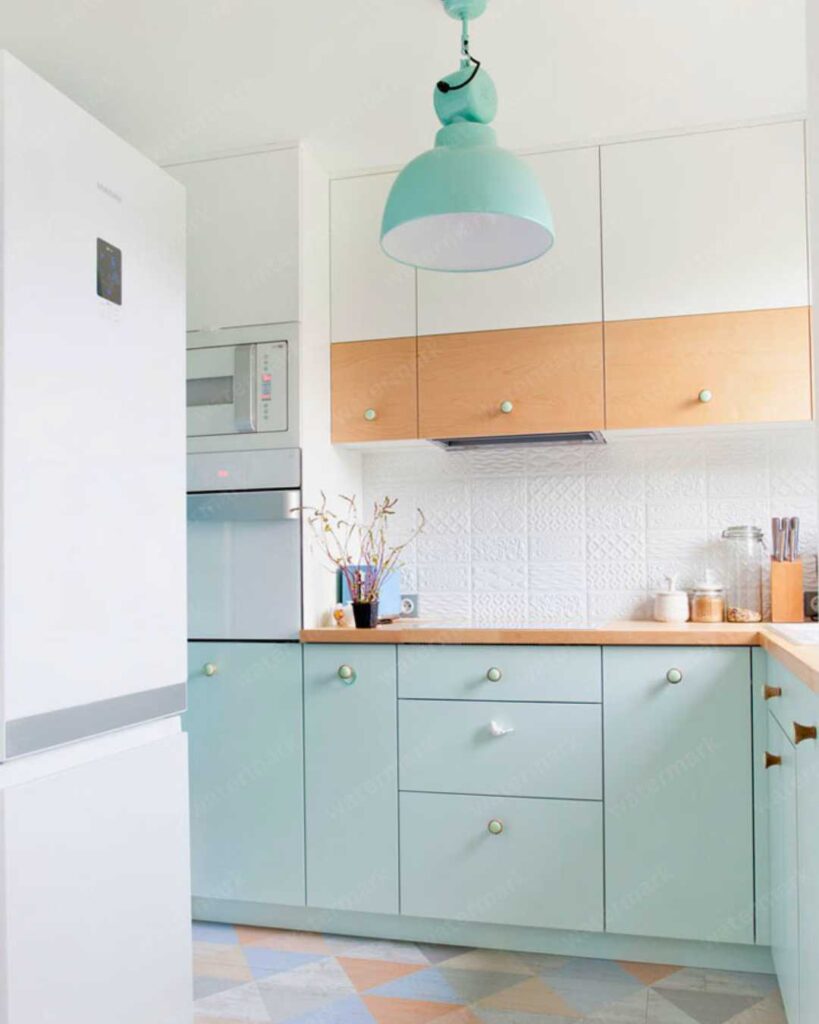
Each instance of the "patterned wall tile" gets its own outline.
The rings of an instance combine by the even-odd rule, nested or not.
[[[450,621],[559,623],[650,616],[653,592],[673,573],[684,587],[699,581],[709,566],[721,571],[723,549],[718,536],[726,526],[753,522],[763,528],[767,537],[771,515],[800,515],[807,580],[816,580],[817,521],[816,444],[812,425],[789,427],[662,432],[642,435],[610,435],[608,445],[509,448],[448,452],[431,446],[364,453],[365,501],[388,494],[399,498],[396,537],[413,526],[415,506],[421,506],[429,519],[427,530],[407,551],[402,576],[408,589],[420,592],[423,617]]]

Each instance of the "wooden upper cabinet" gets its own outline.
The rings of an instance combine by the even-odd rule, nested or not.
[[[297,148],[188,163],[167,168],[187,189],[187,330],[197,330],[258,324],[294,322],[299,320],[299,196],[300,156]]]
[[[556,236],[554,248],[541,258],[523,266],[495,272],[458,274],[418,271],[418,333],[423,335],[600,321],[602,317],[600,237],[599,156],[597,147],[535,155],[524,158],[536,174],[552,207]]]
[[[800,121],[603,146],[601,150],[604,289],[605,318],[612,321],[808,305],[808,286],[803,125]]]
[[[602,325],[594,323],[419,337],[418,348],[419,431],[422,438],[497,436],[599,429],[604,425]]]
[[[376,174],[333,181],[331,187],[331,257],[332,341],[341,342],[414,336],[416,332],[415,270],[388,258],[379,245],[381,220],[388,194],[396,174]]]
[[[331,346],[332,391],[332,439],[334,443],[412,439],[418,437],[416,339],[412,337],[335,344]]]
[[[669,427],[752,422],[809,420],[812,415],[812,385],[809,309],[805,307],[622,321],[605,324],[607,428]]]

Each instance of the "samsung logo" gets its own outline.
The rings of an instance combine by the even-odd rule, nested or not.
[[[98,181],[97,184],[97,189],[116,201],[121,203],[123,201],[122,196],[104,184]]]

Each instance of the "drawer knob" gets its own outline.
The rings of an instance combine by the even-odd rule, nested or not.
[[[377,416],[376,410],[372,408],[367,408],[363,415],[364,419],[369,422],[376,420]]]
[[[807,726],[794,721],[793,726],[794,742],[798,744],[808,739],[817,740],[817,730],[816,726]]]
[[[213,663],[208,662],[203,667],[203,672],[205,676],[210,677],[214,676],[218,671],[217,666]]]
[[[514,726],[505,726],[494,720],[492,720],[489,725],[489,731],[493,737],[501,737],[515,732]]]
[[[487,828],[490,834],[494,835],[498,835],[503,832],[504,828],[503,822],[497,819],[493,819],[488,822]]]
[[[487,680],[492,682],[496,682],[500,681],[502,677],[502,673],[500,669],[496,667],[491,667],[486,671],[486,676]]]
[[[677,684],[682,681],[683,677],[682,671],[676,668],[672,668],[667,671],[666,676],[667,681],[672,684]]]
[[[773,754],[767,751],[766,750],[764,757],[764,764],[765,770],[775,766],[781,765],[782,761],[781,756]]]
[[[338,670],[338,678],[347,685],[351,685],[355,682],[357,677],[354,668],[346,664],[342,664]]]
[[[698,399],[701,403],[706,404],[711,402],[713,398],[713,394],[711,390],[707,389],[702,389],[698,395]]]
[[[782,688],[777,686],[765,685],[763,689],[763,696],[765,701],[782,696]]]
[[[506,414],[510,414],[513,410],[514,407],[512,402],[508,400],[503,400],[500,405],[500,409],[501,413]]]

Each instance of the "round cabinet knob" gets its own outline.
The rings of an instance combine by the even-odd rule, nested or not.
[[[377,417],[377,413],[375,409],[371,408],[365,410],[363,415],[364,419],[369,422],[375,421]]]
[[[500,405],[500,411],[504,414],[508,414],[512,412],[514,407],[512,402],[508,400],[504,400]]]
[[[203,668],[203,672],[205,676],[210,677],[214,676],[218,670],[216,665],[212,663],[206,663]]]
[[[486,671],[486,676],[487,680],[492,682],[496,682],[500,681],[502,677],[502,673],[500,669],[496,667],[491,667]]]
[[[698,399],[701,403],[706,404],[711,402],[713,398],[713,394],[711,390],[707,389],[702,389],[698,395]]]
[[[504,829],[503,823],[497,819],[491,819],[487,826],[488,831],[493,835],[498,835],[502,833]]]
[[[765,770],[775,766],[781,765],[782,761],[781,756],[772,754],[766,750],[764,757],[764,764]]]
[[[667,681],[672,684],[677,684],[681,682],[683,678],[682,672],[676,668],[671,668],[666,674]]]
[[[501,737],[515,732],[514,727],[510,726],[505,726],[492,719],[489,725],[490,734],[494,737]]]
[[[344,663],[339,668],[337,673],[340,680],[347,685],[352,685],[356,680],[356,673],[353,667]]]
[[[807,726],[794,721],[793,726],[794,742],[798,744],[808,739],[817,740],[817,726]]]
[[[763,696],[765,701],[783,696],[781,687],[765,685],[763,689]]]

